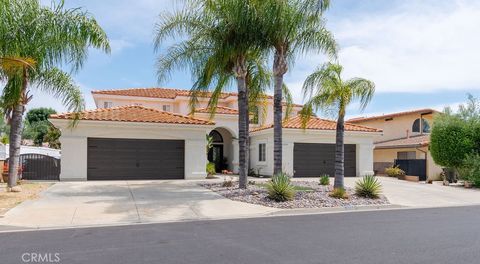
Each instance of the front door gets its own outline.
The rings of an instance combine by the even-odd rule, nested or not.
[[[223,145],[218,144],[214,144],[212,148],[209,150],[208,157],[209,162],[211,162],[215,163],[215,166],[216,172],[221,172],[223,165],[222,167],[223,161]]]

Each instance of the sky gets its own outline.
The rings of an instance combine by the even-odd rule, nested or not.
[[[344,78],[359,77],[367,78],[376,84],[376,93],[373,100],[364,111],[360,111],[356,102],[348,106],[348,117],[367,116],[421,108],[432,108],[441,110],[446,106],[456,106],[465,101],[468,92],[480,98],[480,1],[464,0],[332,0],[331,6],[325,15],[328,29],[332,31],[340,47],[339,61],[344,67]],[[91,50],[87,61],[81,71],[72,76],[84,93],[88,109],[96,108],[91,95],[92,90],[146,87],[164,87],[190,89],[193,79],[188,71],[177,71],[164,83],[157,83],[154,60],[160,55],[153,50],[154,27],[161,12],[170,12],[182,7],[182,0],[65,0],[67,7],[80,7],[92,14],[107,33],[112,47],[112,53],[107,55],[95,50]],[[308,53],[299,57],[286,75],[285,82],[292,92],[296,103],[303,103],[301,88],[305,78],[328,59],[323,54]],[[44,106],[52,107],[61,112],[66,110],[59,101],[37,91],[33,91],[34,97],[28,108]],[[160,53],[174,43],[174,38],[164,41]],[[51,1],[45,0],[46,5]]]

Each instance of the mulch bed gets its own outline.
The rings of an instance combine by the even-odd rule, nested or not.
[[[294,200],[283,202],[277,202],[268,198],[266,189],[260,185],[256,184],[255,185],[249,184],[246,190],[238,188],[238,182],[234,182],[233,187],[223,187],[221,183],[201,183],[200,185],[217,193],[227,198],[232,200],[272,207],[285,209],[304,208],[320,208],[343,207],[377,205],[388,205],[389,203],[386,197],[382,196],[377,199],[370,199],[356,196],[352,188],[345,188],[350,198],[346,199],[341,199],[333,198],[328,195],[333,188],[333,186],[324,186],[320,185],[316,182],[308,181],[294,181],[293,184],[297,186],[307,187],[314,190],[308,191],[297,191]]]

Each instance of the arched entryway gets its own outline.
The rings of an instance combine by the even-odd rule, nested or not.
[[[233,158],[232,153],[233,153],[232,142],[232,135],[227,129],[223,128],[216,128],[209,133],[209,135],[212,139],[212,147],[208,153],[208,161],[215,163],[215,167],[217,172],[221,172],[224,170],[232,170],[232,162]]]

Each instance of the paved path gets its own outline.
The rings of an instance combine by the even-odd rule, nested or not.
[[[480,229],[476,227],[480,221],[480,206],[466,207],[436,208],[314,215],[211,221],[202,221],[78,229],[72,229],[11,233],[0,234],[0,255],[3,263],[22,263],[22,255],[28,259],[29,253],[52,254],[58,253],[59,263],[79,264],[90,263],[100,264],[163,263],[209,264],[214,263],[290,263],[294,264],[307,263],[380,263],[384,264],[445,263],[466,264],[477,263],[480,256]]]
[[[111,181],[107,182],[63,182],[55,184],[43,193],[39,199],[25,202],[8,212],[4,218],[0,218],[0,225],[9,226],[27,227],[31,228],[94,225],[136,223],[161,222],[184,220],[215,219],[262,215],[277,211],[276,209],[229,200],[211,191],[198,186],[196,182],[190,181]]]

